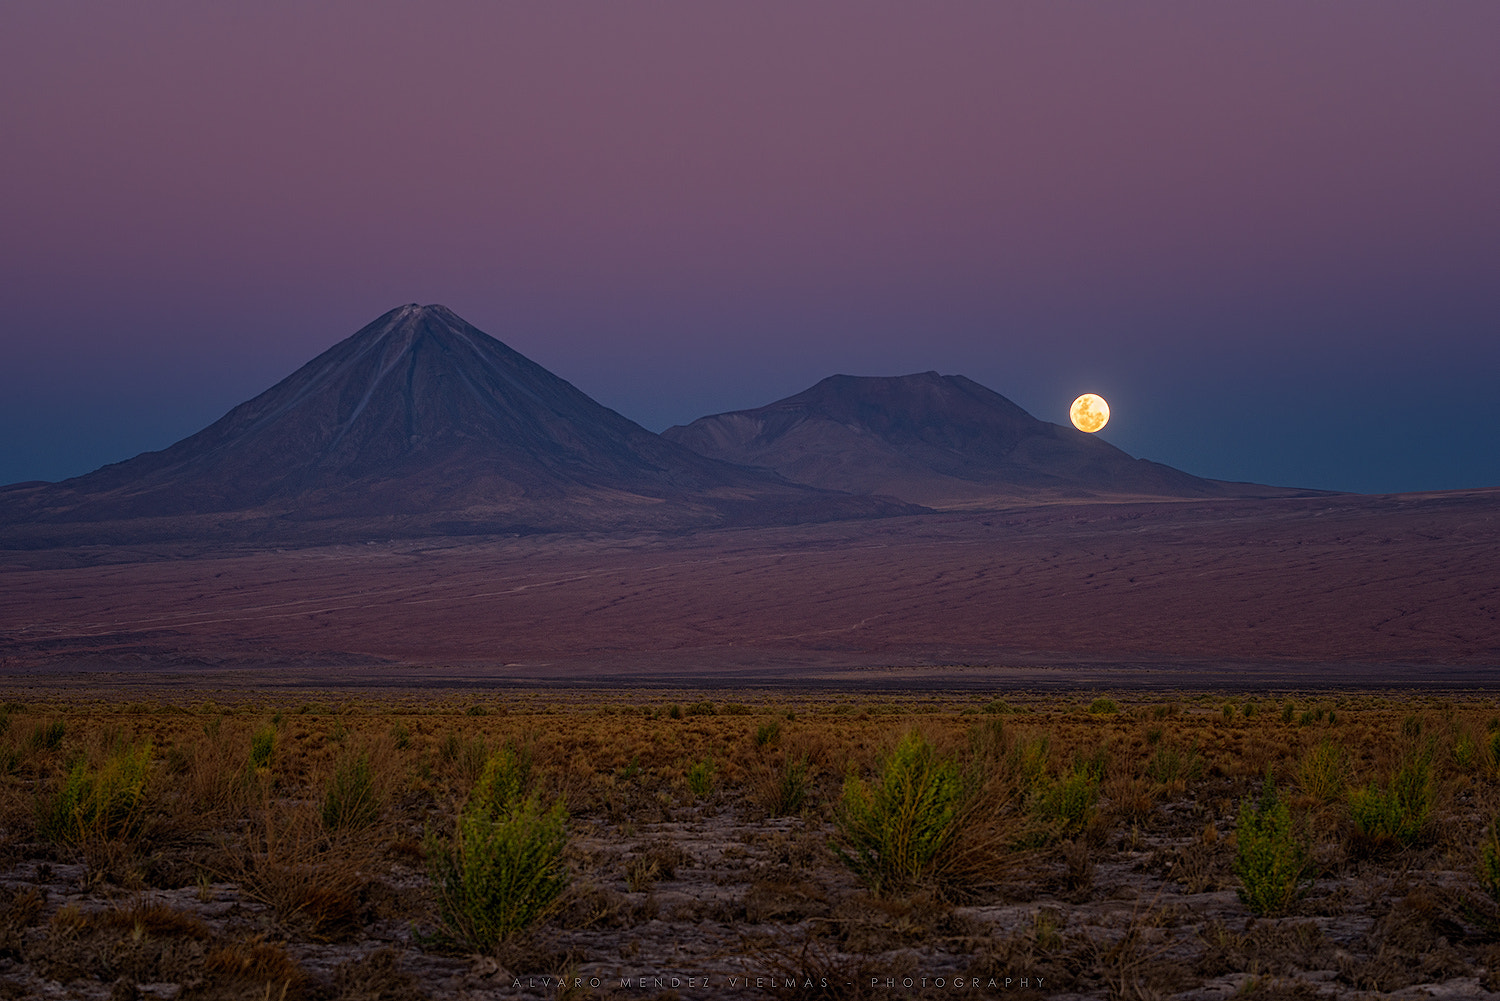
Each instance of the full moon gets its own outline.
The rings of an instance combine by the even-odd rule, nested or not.
[[[1082,431],[1090,433],[1097,432],[1105,426],[1109,419],[1110,413],[1108,405],[1104,399],[1097,395],[1090,393],[1079,396],[1071,405],[1069,416],[1074,426]]]

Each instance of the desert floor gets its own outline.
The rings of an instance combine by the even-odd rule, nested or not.
[[[1192,685],[1208,671],[1262,684],[1485,684],[1500,658],[1500,493],[1463,493],[1168,503],[1061,505],[672,536],[600,537],[570,535],[436,539],[269,551],[218,551],[182,546],[0,552],[0,669],[59,681],[68,672],[162,672],[202,680],[205,671],[230,672],[226,684],[393,685],[544,683],[786,685],[1040,686]],[[277,673],[235,682],[233,671],[269,667]]]
[[[482,693],[204,697],[204,692],[47,696],[12,685],[0,732],[0,996],[23,998],[570,998],[873,997],[1228,998],[1485,997],[1500,986],[1500,857],[1492,826],[1500,801],[1500,705],[1492,696],[1401,692],[917,693],[503,690]],[[522,925],[490,937],[475,934],[443,874],[463,818],[497,775],[518,776],[512,802],[565,812],[560,857],[566,888]],[[882,824],[942,834],[931,858],[902,871],[897,840],[870,854],[870,828],[858,822],[861,793],[891,805]],[[901,790],[939,789],[920,805]]]

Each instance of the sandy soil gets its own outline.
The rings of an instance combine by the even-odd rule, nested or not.
[[[0,657],[9,678],[74,671],[163,672],[279,667],[271,683],[457,684],[488,681],[711,678],[859,685],[1079,684],[1101,671],[1116,684],[1126,675],[1178,688],[1208,667],[1246,681],[1483,683],[1500,659],[1500,490],[1421,495],[1053,506],[674,536],[433,539],[279,551],[79,550],[0,553]]]

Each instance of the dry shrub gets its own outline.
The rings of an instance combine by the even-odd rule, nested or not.
[[[1233,932],[1221,920],[1215,919],[1199,933],[1203,946],[1194,971],[1204,978],[1214,978],[1230,973],[1284,975],[1295,971],[1329,969],[1334,963],[1337,951],[1314,922],[1257,920],[1244,932]]]
[[[1151,781],[1143,776],[1131,774],[1124,770],[1120,770],[1106,779],[1102,787],[1105,815],[1111,822],[1126,822],[1137,825],[1143,823],[1156,811],[1156,800],[1154,787]]]
[[[300,995],[300,989],[315,986],[317,982],[289,957],[280,945],[268,942],[258,935],[244,941],[227,943],[211,949],[203,959],[203,969],[207,973],[232,980],[267,986],[265,996],[273,998]]]
[[[1109,941],[1079,939],[1080,953],[1089,960],[1080,973],[1080,980],[1091,980],[1102,985],[1111,999],[1149,1001],[1180,991],[1192,983],[1191,973],[1186,964],[1170,956],[1174,943],[1168,931],[1162,927],[1164,915],[1156,909],[1154,901],[1150,906],[1136,909],[1121,936]]]
[[[1298,763],[1297,772],[1298,782],[1304,793],[1322,802],[1333,802],[1343,795],[1349,764],[1347,750],[1343,744],[1326,737],[1319,743],[1305,751]]]
[[[589,880],[575,880],[560,900],[553,918],[558,927],[568,929],[623,928],[632,924],[637,912],[628,899],[614,890],[600,886]]]
[[[818,884],[789,872],[755,879],[741,902],[745,919],[751,923],[784,922],[796,923],[808,918],[825,917],[831,912],[831,906],[826,891]]]
[[[44,902],[40,892],[33,888],[14,890],[8,887],[0,887],[0,897],[4,902],[3,910],[0,910],[0,958],[21,959],[27,929],[34,925],[44,906]]]
[[[203,829],[244,813],[269,783],[269,771],[258,778],[248,766],[250,755],[249,741],[240,739],[243,735],[226,736],[221,731],[216,735],[205,735],[169,756],[169,771],[175,773],[171,785],[176,794],[172,801],[174,823],[181,829]]]
[[[1337,956],[1339,979],[1357,988],[1389,992],[1420,983],[1438,982],[1477,972],[1451,944],[1463,938],[1464,902],[1445,891],[1417,887],[1396,904],[1376,923],[1368,938],[1376,951],[1365,960],[1343,952]]]
[[[330,831],[354,830],[369,827],[377,821],[383,808],[383,801],[376,788],[375,774],[372,770],[368,753],[349,753],[342,757],[325,785],[320,814],[324,826]]]
[[[424,1001],[429,996],[418,988],[416,978],[400,969],[399,958],[392,948],[383,947],[362,958],[341,963],[336,969],[334,978],[338,1001]]]
[[[267,799],[245,827],[242,841],[226,850],[222,875],[239,883],[244,894],[271,907],[281,922],[302,926],[314,937],[334,937],[358,928],[361,892],[378,853],[376,839],[368,832],[328,832],[316,805],[304,803],[283,803]]]
[[[1083,962],[1076,953],[1076,945],[1063,932],[1063,913],[1054,909],[1041,909],[1033,913],[1029,924],[1006,937],[990,935],[984,937],[966,974],[985,979],[1027,977],[1028,987],[1006,995],[1019,998],[1048,997],[1072,987]],[[1042,988],[1033,987],[1038,981]]]
[[[751,771],[751,793],[754,800],[772,816],[788,816],[800,813],[807,801],[816,773],[808,752],[789,749],[778,757],[769,754],[756,762]]]
[[[798,1001],[852,1001],[887,996],[888,992],[873,985],[878,981],[882,985],[887,977],[895,977],[898,982],[913,971],[914,965],[909,955],[893,959],[843,952],[814,937],[797,942],[784,940],[773,944],[749,943],[741,951],[752,960],[758,979],[763,973],[769,983],[763,990],[772,997]],[[925,991],[903,992],[903,996],[919,998],[937,995],[935,987],[931,993]]]
[[[626,863],[625,872],[627,887],[631,892],[646,892],[659,880],[671,880],[675,878],[677,867],[692,860],[679,846],[663,837],[640,849],[637,855]]]
[[[110,981],[122,978],[134,981],[186,981],[192,978],[203,963],[212,936],[197,918],[161,905],[140,904],[121,909],[85,911],[71,904],[54,913],[45,937],[28,952],[32,965],[43,977],[64,982],[82,978]]]

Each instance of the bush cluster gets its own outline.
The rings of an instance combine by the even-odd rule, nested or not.
[[[508,746],[488,759],[479,779],[459,813],[452,836],[443,840],[428,832],[426,852],[446,931],[456,940],[474,949],[490,948],[536,923],[552,910],[570,880],[565,860],[567,812],[560,797],[545,808],[531,782],[530,755]]]

